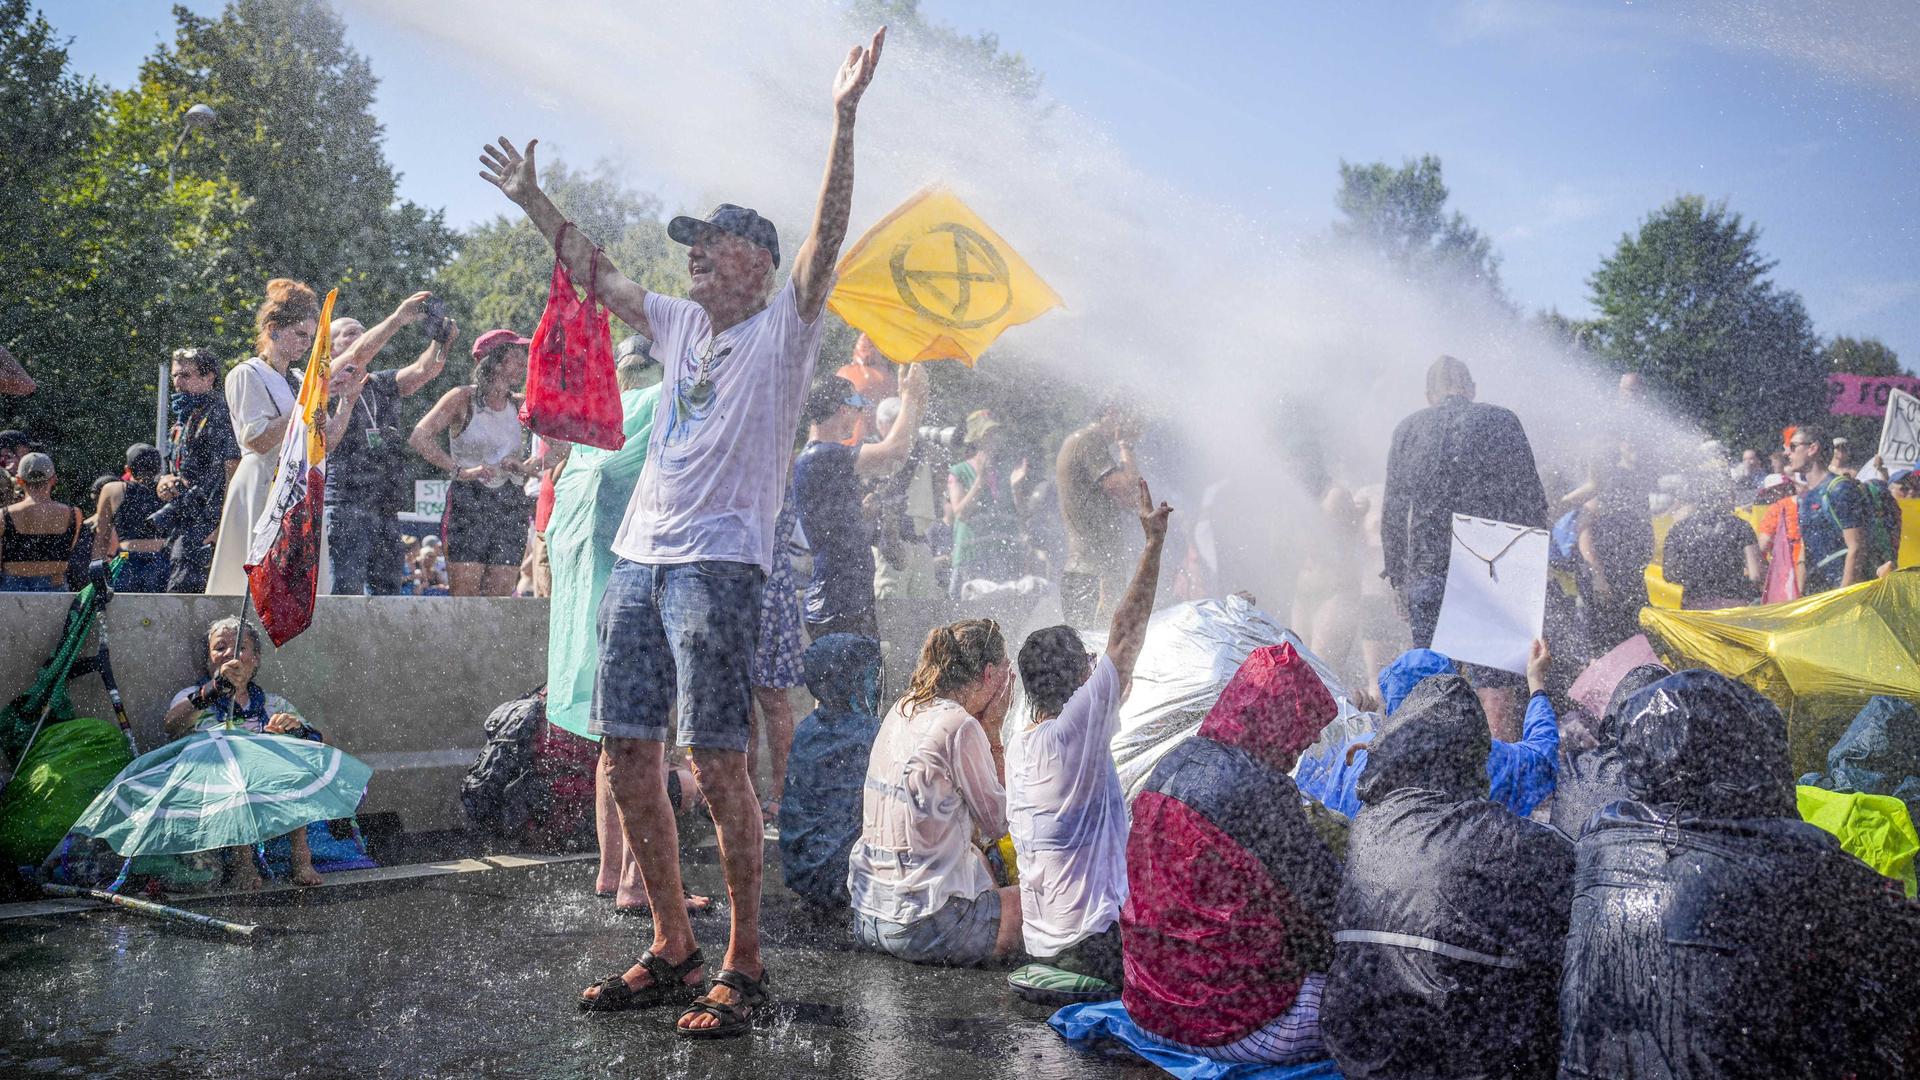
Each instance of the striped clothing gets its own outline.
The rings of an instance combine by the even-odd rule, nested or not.
[[[1244,1037],[1221,1046],[1192,1046],[1165,1039],[1140,1028],[1141,1036],[1147,1041],[1222,1062],[1289,1065],[1324,1059],[1328,1056],[1320,1038],[1320,1010],[1326,979],[1325,974],[1313,973],[1304,979],[1292,1006],[1278,1017]]]

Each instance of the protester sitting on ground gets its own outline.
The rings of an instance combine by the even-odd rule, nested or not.
[[[951,595],[959,599],[966,582],[977,579],[1002,583],[1022,576],[1025,551],[1019,515],[1020,492],[1011,477],[1018,462],[1007,462],[1007,431],[987,410],[977,410],[967,416],[965,435],[970,457],[950,468],[947,483],[949,516],[953,529]]]
[[[4,347],[0,347],[0,395],[11,396],[27,396],[33,394],[37,388],[36,382],[26,371],[23,365]]]
[[[869,403],[855,392],[851,383],[837,375],[821,380],[810,390],[803,418],[809,426],[806,444],[793,463],[792,490],[801,528],[813,553],[813,573],[805,592],[805,619],[810,638],[845,632],[879,638],[874,606],[874,531],[864,503],[862,481],[888,476],[905,462],[926,404],[927,378],[924,365],[913,365],[903,380],[903,411],[883,441],[847,444]]]
[[[1885,559],[1877,552],[1875,520],[1864,488],[1855,480],[1829,471],[1830,441],[1824,429],[1804,424],[1796,430],[1789,444],[1791,466],[1803,474],[1804,488],[1798,500],[1797,514],[1802,543],[1800,579],[1807,595],[1846,587],[1871,579]]]
[[[1893,987],[1920,962],[1920,907],[1903,898],[1900,885],[1842,851],[1836,838],[1799,819],[1783,717],[1769,701],[1721,674],[1693,669],[1670,676],[1630,697],[1622,706],[1618,739],[1631,798],[1600,811],[1576,844],[1577,870],[1560,995],[1562,1048],[1558,1075],[1569,1078],[1690,1075],[1894,1076],[1910,1073],[1916,1013]]]
[[[198,729],[235,728],[258,734],[281,735],[324,742],[321,732],[309,726],[296,708],[281,696],[266,692],[253,681],[260,662],[261,638],[253,624],[229,615],[210,624],[205,638],[204,679],[176,693],[162,721],[168,741],[179,739]],[[293,882],[306,887],[323,883],[314,869],[304,826],[286,835],[290,844]],[[244,890],[258,889],[262,884],[252,848],[228,849],[228,884]]]
[[[1056,457],[1054,475],[1059,513],[1064,523],[1067,543],[1066,563],[1059,579],[1064,619],[1071,626],[1090,627],[1114,612],[1126,583],[1122,576],[1130,560],[1130,529],[1127,518],[1134,499],[1138,470],[1132,447],[1142,428],[1137,412],[1126,399],[1116,394],[1102,403],[1093,422],[1065,437]]]
[[[165,474],[155,489],[168,506],[164,512],[169,543],[168,593],[202,593],[206,586],[228,484],[241,462],[242,453],[234,435],[231,414],[219,387],[220,360],[209,347],[176,348],[171,357],[170,377],[173,388],[170,404],[169,456]]]
[[[475,361],[471,383],[448,390],[414,428],[408,442],[427,463],[450,474],[442,520],[452,596],[509,596],[513,592],[527,541],[527,526],[532,507],[521,482],[537,474],[544,464],[526,459],[526,435],[519,418],[519,389],[525,384],[529,340],[508,329],[493,329],[479,336],[471,350]],[[447,449],[440,447],[439,436],[447,432]]]
[[[1120,909],[1126,898],[1127,813],[1111,745],[1152,611],[1171,506],[1154,504],[1146,481],[1138,480],[1136,512],[1146,543],[1132,580],[1117,603],[1104,650],[1090,654],[1075,628],[1064,624],[1033,632],[1018,654],[1021,683],[1033,715],[1006,742],[1009,829],[1017,856],[1025,950],[1041,964],[1076,976],[1074,991],[1117,992],[1124,979],[1119,926]]]
[[[242,451],[241,462],[228,484],[205,592],[212,595],[242,595],[248,588],[245,564],[255,525],[266,510],[280,449],[297,402],[297,391],[287,377],[292,366],[307,359],[317,330],[319,299],[307,284],[279,277],[267,283],[266,298],[256,312],[256,355],[229,370],[223,387],[235,438]]]
[[[100,494],[96,509],[96,529],[93,558],[100,561],[122,556],[110,582],[116,591],[135,593],[166,593],[170,569],[168,529],[153,518],[164,506],[157,487],[163,459],[159,449],[143,442],[129,447],[126,453],[126,478],[108,485]]]
[[[1388,460],[1381,526],[1384,571],[1409,622],[1414,648],[1430,648],[1441,606],[1452,546],[1453,514],[1464,514],[1531,528],[1548,528],[1546,499],[1525,430],[1511,410],[1475,401],[1476,387],[1466,363],[1444,355],[1430,366],[1425,384],[1428,408],[1405,419],[1394,431]],[[1511,690],[1521,681],[1512,674],[1474,667],[1467,674],[1480,690],[1496,739],[1518,736]]]
[[[1129,894],[1121,913],[1125,974],[1123,999],[1128,1016],[1147,1034],[1181,1049],[1221,1061],[1291,1064],[1323,1057],[1319,1020],[1341,867],[1311,823],[1288,773],[1339,709],[1311,666],[1288,644],[1259,648],[1242,664],[1198,729],[1159,760],[1134,803],[1126,854]]]
[[[1551,828],[1527,820],[1482,795],[1490,741],[1482,708],[1467,681],[1448,673],[1422,680],[1375,734],[1359,789],[1364,808],[1351,828],[1335,921],[1333,966],[1328,975],[1321,1017],[1325,1043],[1348,1080],[1432,1076],[1551,1077],[1557,1064],[1559,1040],[1557,1001],[1574,862],[1572,844]]]
[[[53,499],[52,492],[57,480],[53,459],[46,454],[35,452],[20,457],[14,475],[26,496],[9,506],[0,506],[0,592],[66,592],[65,576],[82,531],[82,511]]]
[[[1663,575],[1669,583],[1683,587],[1683,606],[1689,610],[1708,610],[1749,605],[1759,598],[1759,585],[1765,578],[1754,527],[1733,512],[1734,494],[1731,481],[1716,473],[1700,473],[1690,478],[1685,515],[1677,520],[1668,531],[1663,550]]]
[[[817,639],[803,654],[807,688],[818,704],[796,727],[788,762],[789,792],[780,802],[777,818],[782,869],[786,886],[809,904],[822,909],[844,909],[849,906],[848,871],[850,854],[862,828],[862,795],[867,765],[880,729],[879,707],[881,651],[879,640],[861,635],[835,634]]]
[[[1671,670],[1656,662],[1631,668],[1615,686],[1607,708],[1592,730],[1595,746],[1569,756],[1561,768],[1548,822],[1571,839],[1579,839],[1596,812],[1612,803],[1630,797],[1624,780],[1625,763],[1618,746],[1622,707],[1633,695],[1672,674]]]
[[[404,578],[398,514],[411,506],[412,493],[405,452],[407,435],[402,426],[402,403],[440,375],[459,327],[449,319],[410,365],[372,372],[371,362],[401,328],[422,320],[432,293],[422,291],[409,296],[386,318],[369,328],[351,317],[334,318],[329,329],[334,356],[343,358],[333,371],[335,404],[328,428],[328,468],[325,495],[328,519],[327,540],[333,570],[333,595],[398,595]]]
[[[1011,699],[1013,674],[998,625],[975,618],[936,628],[926,638],[906,693],[887,714],[873,745],[865,775],[861,833],[851,852],[847,882],[858,943],[910,962],[970,967],[1014,954],[1021,943],[1021,908],[1017,887],[998,888],[982,848],[1006,833],[1005,796],[996,762],[998,734]]]
[[[1555,794],[1560,744],[1557,714],[1544,687],[1553,658],[1544,640],[1536,640],[1531,647],[1526,675],[1530,691],[1519,742],[1492,739],[1485,762],[1486,796],[1522,818]],[[1352,819],[1363,807],[1360,784],[1369,754],[1370,740],[1360,740],[1347,748],[1328,774],[1301,778],[1301,790],[1327,807]],[[1383,715],[1393,717],[1415,688],[1431,678],[1461,674],[1454,660],[1430,649],[1415,649],[1402,654],[1381,671],[1379,681]]]

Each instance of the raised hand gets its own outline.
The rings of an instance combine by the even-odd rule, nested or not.
[[[833,98],[836,108],[850,114],[856,107],[863,92],[871,81],[883,46],[886,30],[884,25],[874,33],[869,44],[865,47],[855,46],[851,49],[846,60],[836,74],[833,86]]]
[[[1145,535],[1149,542],[1159,542],[1164,540],[1168,526],[1168,520],[1173,510],[1169,503],[1162,502],[1157,505],[1153,501],[1147,481],[1143,478],[1139,482],[1137,512]]]
[[[524,208],[539,194],[534,153],[537,146],[537,139],[528,142],[524,155],[503,135],[493,144],[485,145],[480,161],[484,168],[480,174],[481,178],[497,187],[510,199]]]
[[[413,294],[401,302],[394,314],[402,325],[409,325],[424,317],[425,302],[434,295],[429,291],[421,291]]]

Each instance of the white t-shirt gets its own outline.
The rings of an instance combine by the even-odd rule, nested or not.
[[[990,745],[980,722],[952,700],[935,699],[908,717],[898,702],[884,720],[872,748],[863,791],[862,832],[851,852],[848,883],[853,910],[897,923],[911,923],[937,911],[953,896],[975,898],[996,888],[976,838],[996,839],[1006,831],[1005,796],[994,767]]]
[[[1125,857],[1128,828],[1125,802],[1110,747],[1118,726],[1123,683],[1111,660],[1102,653],[1089,678],[1068,700],[1060,715],[1015,733],[1006,746],[1008,822],[1018,861],[1024,939],[1027,952],[1039,957],[1053,956],[1113,924],[1129,892]]]
[[[797,427],[818,354],[824,322],[817,313],[810,324],[798,313],[795,286],[790,279],[760,313],[714,336],[706,311],[693,301],[649,293],[644,303],[664,375],[646,460],[611,549],[621,557],[643,563],[674,564],[713,560],[749,563],[771,570],[774,521],[781,504]],[[706,386],[701,387],[702,358],[706,358]]]

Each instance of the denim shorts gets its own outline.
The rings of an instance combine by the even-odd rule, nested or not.
[[[588,731],[597,736],[667,742],[670,721],[678,705],[678,746],[745,752],[748,746],[752,664],[765,574],[756,564],[710,561],[683,564],[643,564],[621,559],[612,571],[600,604],[597,627],[599,652]]]
[[[913,963],[954,966],[975,966],[994,960],[1001,916],[1001,899],[997,890],[990,890],[975,897],[952,896],[940,909],[911,923],[898,923],[857,911],[853,912],[853,934],[861,945]]]

